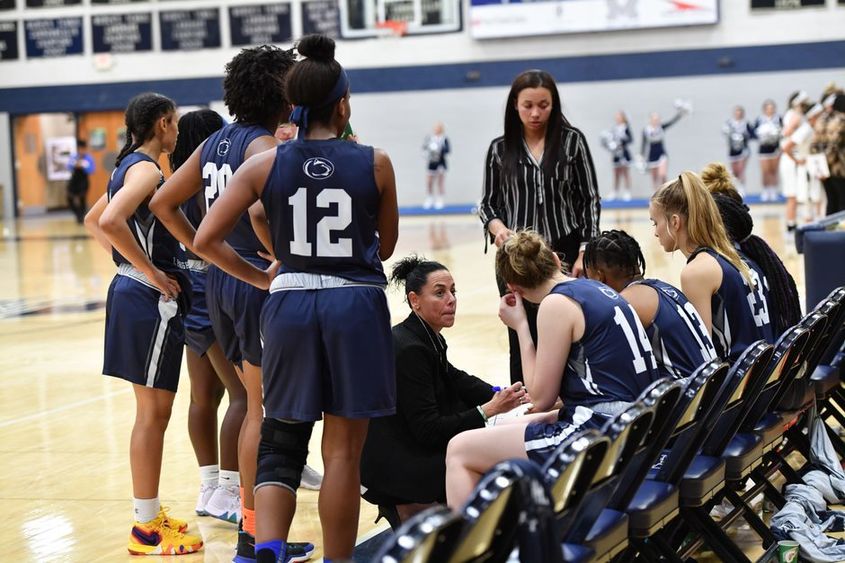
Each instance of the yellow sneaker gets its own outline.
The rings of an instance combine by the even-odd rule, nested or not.
[[[165,522],[172,528],[184,533],[188,528],[188,522],[183,520],[178,519],[168,514],[169,507],[165,506],[161,506],[159,513],[157,517],[162,519]]]
[[[133,555],[179,555],[197,552],[202,548],[204,542],[198,537],[188,535],[171,526],[168,520],[161,515],[153,521],[143,524],[136,522],[131,530],[128,546],[129,553]]]

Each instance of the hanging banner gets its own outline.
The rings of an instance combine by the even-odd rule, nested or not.
[[[17,22],[11,21],[2,21],[0,24],[0,61],[5,60],[15,60],[19,59]]]
[[[82,4],[82,0],[26,0],[26,7],[32,8],[51,7],[58,7],[78,5]]]
[[[216,48],[221,46],[219,9],[194,10],[164,11],[159,14],[161,33],[161,47],[164,51],[187,50],[195,50],[209,48]]]
[[[0,10],[13,10],[16,8],[16,4],[15,0],[0,0]]]
[[[539,1],[523,0],[471,0],[469,17],[471,34],[476,39],[621,30],[715,24],[719,21],[719,0],[686,0],[682,1],[598,0]]]
[[[152,51],[152,28],[151,23],[152,17],[151,13],[134,13],[128,14],[93,15],[92,20],[93,53],[126,53]]]
[[[231,40],[233,46],[255,45],[281,43],[287,43],[292,40],[291,21],[291,5],[285,3],[259,5],[237,6],[229,7],[229,13]]]
[[[336,0],[312,0],[301,3],[302,17],[302,27],[304,35],[317,33],[326,35],[332,38],[337,39],[341,37],[340,14],[338,3]]]
[[[826,0],[751,0],[751,9],[792,9],[810,7],[824,7]],[[839,1],[843,4],[843,0]]]
[[[25,33],[26,53],[27,58],[57,57],[82,53],[82,17],[66,18],[30,20],[24,22]]]

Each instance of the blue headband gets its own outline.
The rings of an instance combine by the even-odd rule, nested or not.
[[[312,106],[302,106],[304,105],[295,106],[290,115],[290,121],[298,126],[303,131],[308,128],[308,119],[310,110],[323,108],[335,102],[345,95],[349,88],[349,80],[345,70],[341,67],[341,72],[333,88],[324,100]]]

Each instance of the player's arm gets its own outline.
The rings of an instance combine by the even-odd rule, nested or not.
[[[108,199],[107,194],[103,194],[92,207],[85,216],[84,223],[86,229],[102,247],[109,253],[113,250],[110,242],[102,230],[99,225],[100,218],[108,203]]]
[[[158,167],[150,162],[141,162],[131,167],[126,173],[123,186],[111,199],[105,207],[98,222],[100,228],[114,248],[138,270],[144,274],[162,293],[167,298],[175,297],[181,289],[178,283],[153,265],[150,259],[135,240],[127,222],[128,218],[132,215],[146,198],[153,194],[161,176]]]
[[[275,256],[271,235],[265,209],[260,201],[256,201],[248,210],[251,225],[258,239],[271,256]],[[257,138],[250,143],[245,152],[245,160],[266,151],[275,149],[281,142],[274,137],[265,135]]]
[[[386,260],[393,254],[398,238],[398,209],[395,176],[391,160],[385,152],[379,149],[374,150],[374,170],[376,183],[380,193],[377,227],[379,236],[379,259]]]
[[[659,302],[657,293],[654,288],[640,284],[627,286],[620,294],[633,308],[640,320],[644,328],[650,327],[656,316]]]
[[[721,268],[712,256],[702,253],[697,256],[694,260],[685,266],[681,273],[681,289],[701,317],[709,335],[712,339],[712,314],[711,301],[713,295],[721,284],[722,278]]]
[[[173,236],[194,253],[201,256],[194,246],[194,239],[196,231],[182,211],[181,205],[187,201],[202,189],[203,182],[200,167],[201,153],[205,140],[195,150],[184,164],[177,169],[163,185],[157,190],[149,204],[150,209]]]
[[[532,412],[542,412],[551,409],[559,398],[562,379],[578,320],[584,317],[578,305],[568,298],[560,295],[548,295],[543,301],[538,311],[537,324],[538,341],[535,353],[530,354],[534,366],[527,365],[523,355],[523,371],[533,404]],[[520,347],[523,354],[529,347],[534,348],[529,333],[520,336]]]
[[[278,267],[278,262],[273,262],[267,270],[262,270],[254,266],[238,255],[225,239],[231,232],[240,218],[260,197],[275,160],[275,151],[266,151],[246,161],[236,172],[229,181],[225,190],[210,209],[197,231],[194,242],[197,251],[226,272],[261,289],[268,289]]]

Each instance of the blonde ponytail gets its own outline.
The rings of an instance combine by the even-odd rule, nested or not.
[[[652,201],[659,205],[667,216],[676,213],[686,218],[687,239],[694,246],[711,248],[737,268],[750,287],[754,285],[748,267],[730,241],[716,204],[699,176],[693,172],[685,171],[674,182],[669,182],[658,189],[652,197]]]
[[[719,162],[711,162],[702,170],[700,176],[703,183],[706,188],[712,195],[721,194],[730,198],[739,203],[743,203],[743,198],[736,189],[733,183],[731,175],[723,163]]]

